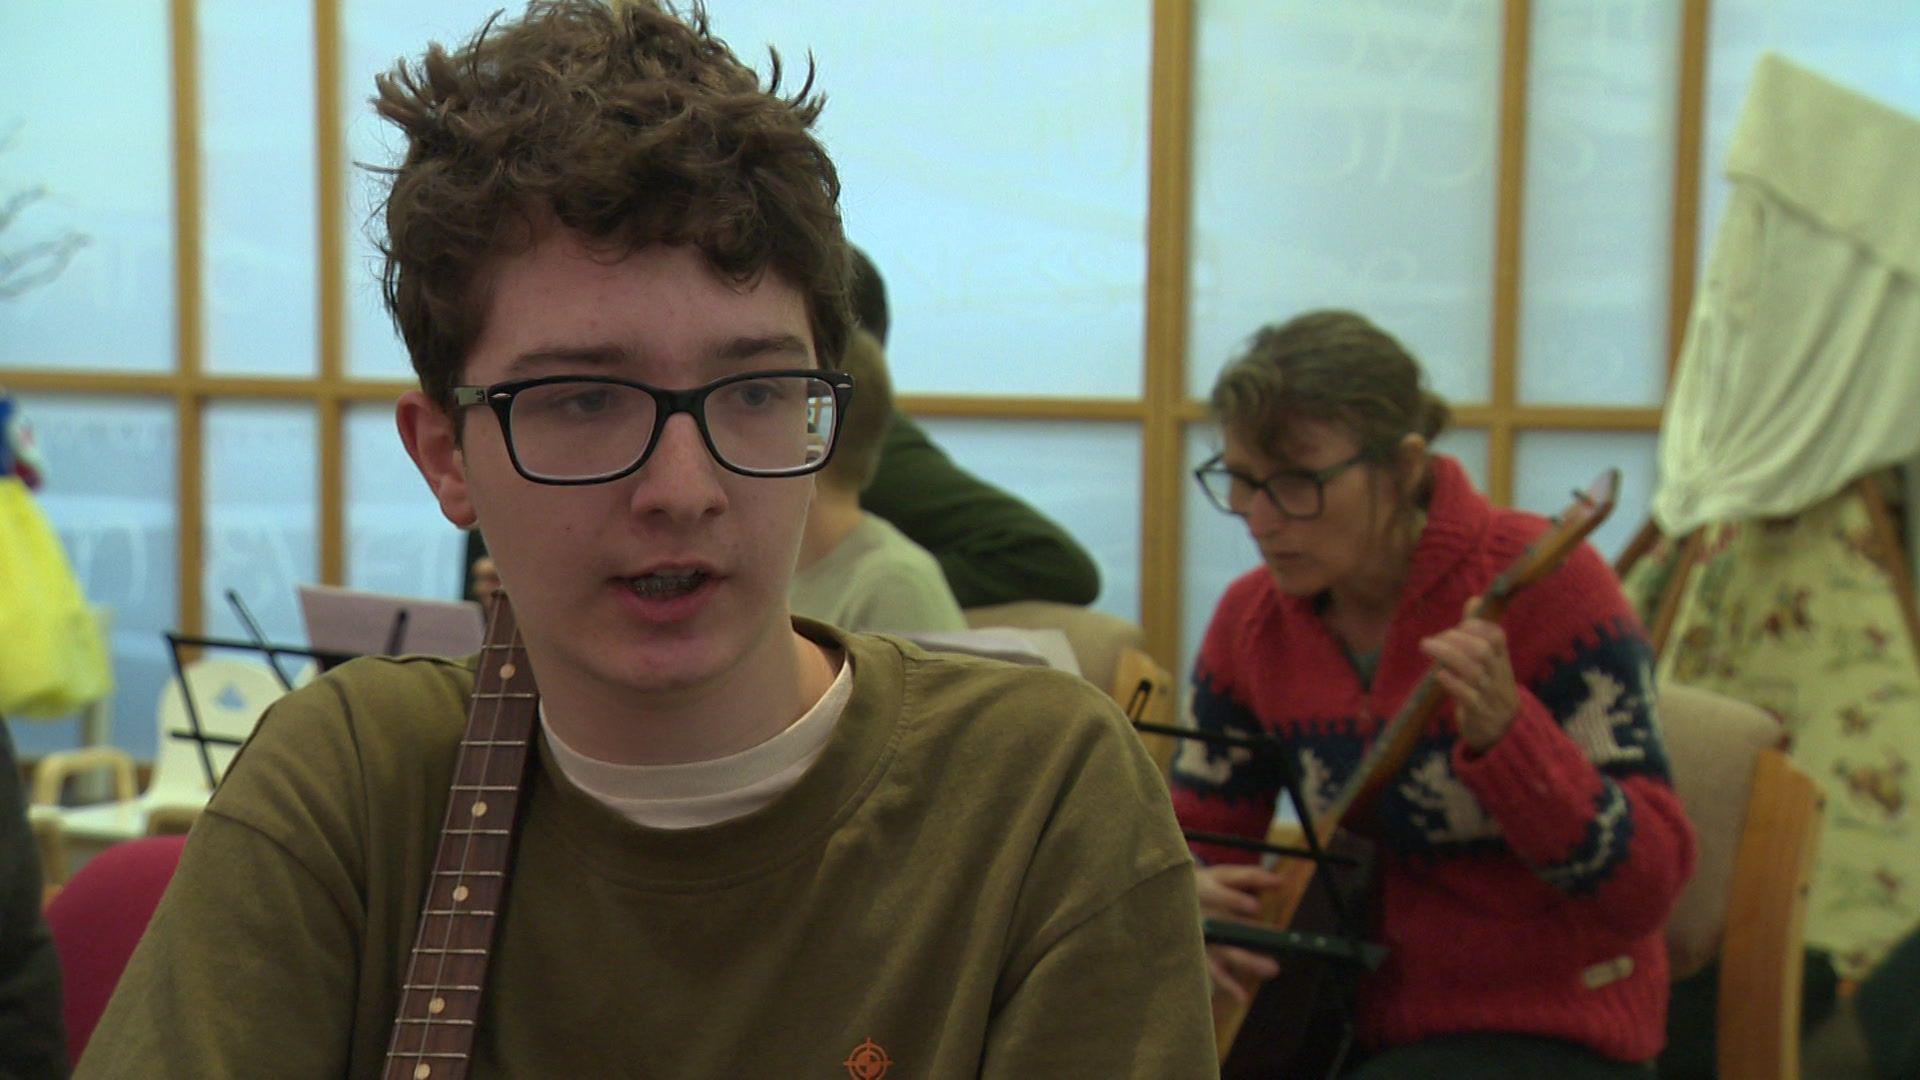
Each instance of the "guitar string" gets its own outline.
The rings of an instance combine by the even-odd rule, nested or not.
[[[499,720],[504,707],[506,688],[499,664],[489,664],[494,682],[494,703],[484,746],[480,751],[477,785],[485,786],[491,774],[491,760],[499,740]],[[489,650],[504,649],[507,653],[505,664],[514,663],[514,644],[517,638],[517,619],[512,618],[510,609],[496,603],[494,614],[499,633],[508,639],[503,645],[493,645],[493,635],[489,634]],[[448,914],[440,917],[445,920],[442,942],[432,993],[435,998],[444,992],[443,983],[456,921],[463,916]],[[466,875],[473,852],[476,821],[469,812],[460,857],[455,867],[454,888],[467,886]],[[426,1054],[435,1021],[430,1010],[422,1029],[421,1053]],[[458,806],[450,797],[449,825],[457,820]],[[468,902],[474,902],[478,887],[477,883],[469,888]],[[485,910],[499,910],[499,897],[496,896]],[[496,890],[503,890],[503,878],[494,879]],[[471,1053],[468,1046],[461,1054],[462,1061]],[[484,965],[485,956],[472,958]],[[453,912],[456,906],[450,903],[445,910]],[[482,980],[475,978],[474,985],[480,985]],[[483,794],[475,801],[485,801]]]
[[[415,1058],[416,1070],[424,1064],[433,1038],[435,1020],[430,1003],[444,993],[443,985],[456,914],[440,915],[445,922],[435,975],[428,990],[428,1012],[421,1025],[421,1038]],[[488,656],[483,658],[480,673],[483,679],[491,672],[495,697],[485,745],[481,750],[477,785],[485,786],[491,771],[491,758],[498,740],[498,726],[505,699],[505,689],[499,666]],[[496,601],[483,648],[488,654],[498,649],[506,649],[508,664],[512,664],[514,643],[517,639],[517,619],[511,619],[510,605]],[[464,835],[460,857],[455,867],[448,896],[451,901],[453,891],[466,885],[465,877],[472,852],[475,822],[469,812],[468,831]],[[454,781],[457,785],[474,748],[465,739],[456,762]],[[451,827],[458,819],[459,806],[451,794],[445,827]],[[496,638],[510,619],[513,625],[507,628],[510,637],[505,645],[495,645]],[[430,881],[427,894],[430,907],[436,882]],[[496,888],[504,892],[504,879],[495,878]],[[470,1046],[458,1055],[464,1062],[470,1053]],[[490,910],[498,911],[500,897],[495,897]],[[468,891],[471,900],[478,886]],[[454,903],[443,910],[454,912]],[[484,680],[478,689],[485,690]]]

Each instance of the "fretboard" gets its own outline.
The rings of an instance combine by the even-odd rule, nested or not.
[[[385,1080],[456,1080],[466,1077],[485,988],[489,957],[506,893],[539,695],[505,593],[497,595],[479,663],[466,731],[458,750],[446,814],[413,945],[404,973],[384,1073]]]

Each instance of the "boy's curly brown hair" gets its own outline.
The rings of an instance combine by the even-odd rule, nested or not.
[[[856,392],[840,424],[833,457],[819,476],[820,482],[856,494],[868,489],[876,475],[887,432],[892,421],[894,404],[883,344],[863,325],[855,326],[837,367],[855,377]]]
[[[433,43],[422,58],[376,77],[375,110],[406,136],[408,152],[394,169],[384,204],[384,296],[426,395],[445,407],[483,324],[489,265],[531,247],[547,214],[615,259],[654,244],[697,246],[720,274],[747,288],[771,269],[806,298],[817,357],[828,367],[843,353],[849,332],[848,259],[838,207],[839,183],[835,168],[810,130],[825,100],[813,91],[813,65],[796,93],[780,95],[781,61],[772,49],[767,86],[710,32],[705,12],[697,6],[685,17],[653,0],[534,0],[517,22],[492,20],[454,53]]]

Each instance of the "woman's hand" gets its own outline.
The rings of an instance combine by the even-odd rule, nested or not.
[[[1254,865],[1195,866],[1196,887],[1203,916],[1248,923],[1257,922],[1260,910],[1260,891],[1280,885],[1280,877]],[[1207,947],[1209,970],[1215,986],[1242,1003],[1250,1002],[1254,987],[1278,974],[1279,965],[1273,958],[1233,946],[1212,945]]]
[[[1513,722],[1518,706],[1518,692],[1508,653],[1505,633],[1498,624],[1477,617],[1478,600],[1468,603],[1462,622],[1457,627],[1421,641],[1421,650],[1435,662],[1435,678],[1454,701],[1456,722],[1461,737],[1475,754],[1486,751],[1502,737]]]

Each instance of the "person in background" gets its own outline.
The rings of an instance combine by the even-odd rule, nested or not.
[[[54,944],[41,915],[43,887],[36,842],[29,823],[20,772],[4,717],[0,717],[0,1076],[33,1078],[65,1076],[66,1058],[62,1025],[60,967]],[[0,387],[0,481],[20,480],[30,491],[40,484],[45,469],[34,447],[30,429],[18,410],[16,400]]]
[[[19,408],[17,401],[4,388],[0,386],[0,478],[16,477],[22,481],[28,490],[37,490],[44,484],[46,469],[45,461],[37,448],[32,428]]]
[[[43,884],[35,838],[30,827],[21,784],[21,774],[5,719],[0,718],[0,1077],[40,1080],[66,1076],[67,1065],[62,1016],[60,960],[42,914]]]
[[[841,419],[834,457],[818,475],[788,601],[793,613],[852,630],[904,633],[966,630],[966,622],[935,558],[889,523],[860,506],[860,495],[873,478],[893,404],[883,348],[866,329],[854,330],[840,368],[854,377],[855,394],[845,417]]]
[[[700,7],[682,15],[663,0],[539,0],[450,51],[437,44],[378,79],[377,108],[406,146],[385,197],[385,297],[420,381],[395,406],[400,438],[450,524],[485,528],[525,654],[492,652],[481,694],[472,659],[360,657],[275,702],[197,821],[174,878],[80,1062],[81,1077],[740,1077],[1193,1077],[1212,1069],[1205,962],[1189,860],[1159,774],[1110,697],[1061,672],[949,656],[791,616],[786,602],[818,469],[830,461],[852,380],[834,370],[851,330],[837,172],[812,130],[823,106],[810,70],[797,90],[751,71],[712,35]],[[495,725],[502,713],[534,713],[526,743]]]
[[[1016,497],[960,468],[917,423],[895,408],[872,481],[861,495],[862,508],[887,520],[936,559],[962,609],[1023,600],[1041,600],[1078,605],[1092,604],[1100,591],[1099,566],[1066,530]],[[874,263],[855,246],[850,297],[856,320],[885,348],[891,323],[884,281]]]
[[[1515,595],[1500,624],[1476,618],[1470,603],[1549,526],[1541,517],[1493,506],[1454,459],[1429,451],[1449,415],[1402,344],[1356,313],[1321,310],[1263,329],[1217,380],[1210,399],[1225,449],[1196,472],[1210,500],[1244,524],[1263,564],[1232,583],[1217,606],[1194,668],[1193,724],[1202,731],[1277,738],[1296,763],[1309,813],[1318,813],[1355,772],[1366,746],[1431,668],[1449,700],[1371,816],[1382,850],[1373,932],[1388,950],[1383,967],[1361,981],[1357,1026],[1368,1060],[1356,1077],[1644,1077],[1662,1042],[1669,981],[1661,928],[1694,863],[1693,835],[1672,788],[1654,716],[1651,648],[1609,568],[1589,545],[1580,545],[1556,571]],[[1261,754],[1185,742],[1171,773],[1176,810],[1185,828],[1261,839],[1274,815],[1282,769]],[[1196,873],[1203,911],[1218,918],[1247,918],[1278,879],[1244,852],[1201,843]],[[1209,950],[1219,991],[1241,998],[1280,969],[1271,958],[1218,946]]]
[[[467,572],[463,595],[467,598],[488,606],[500,587],[500,578],[494,561],[486,549],[483,537],[477,529],[468,529],[465,544]]]

